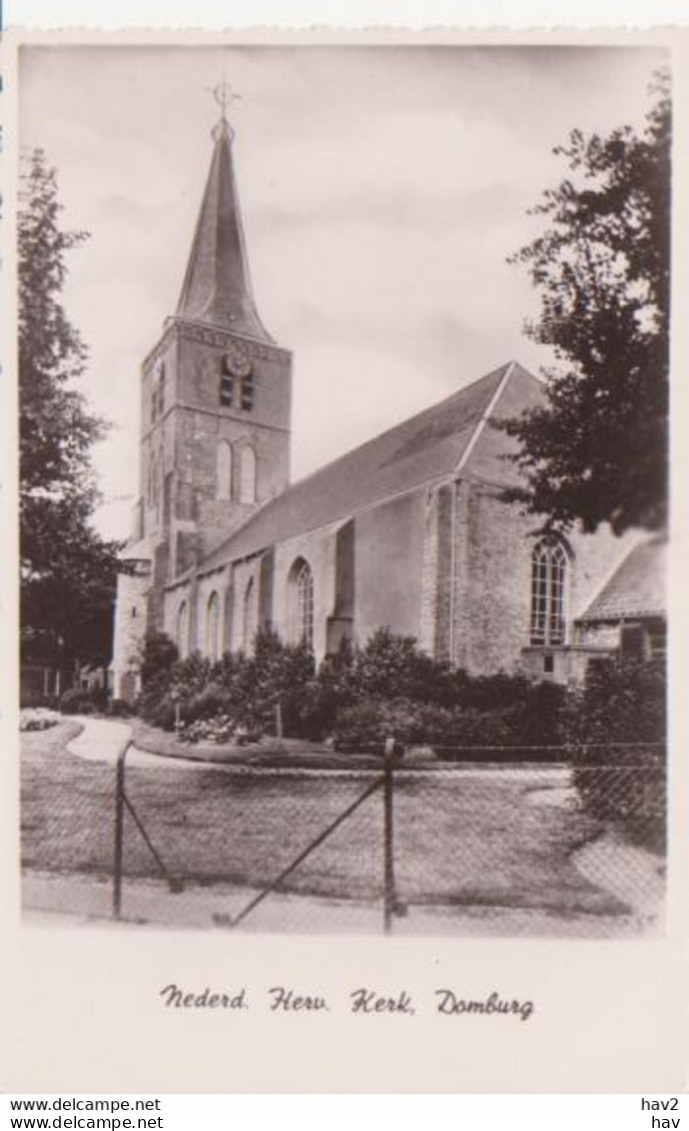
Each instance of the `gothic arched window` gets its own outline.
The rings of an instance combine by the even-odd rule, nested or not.
[[[569,560],[566,550],[560,542],[542,541],[535,546],[532,554],[530,640],[533,645],[560,645],[565,642],[566,626],[566,591]]]
[[[211,595],[208,601],[206,613],[206,654],[210,660],[215,661],[219,659],[220,623],[220,602],[218,593],[215,590]]]
[[[253,577],[248,583],[244,594],[243,609],[242,642],[243,649],[247,654],[252,652],[255,638],[258,628],[258,603],[256,586]]]
[[[177,614],[176,631],[176,642],[180,659],[186,658],[188,651],[188,609],[187,602],[183,601],[179,607]]]
[[[256,500],[257,459],[253,448],[248,444],[242,447],[240,457],[239,490],[239,502],[252,505]]]
[[[254,381],[252,373],[248,373],[242,380],[241,387],[241,409],[244,411],[252,411],[254,404]]]
[[[232,407],[234,396],[234,377],[231,368],[231,362],[226,356],[221,363],[221,370],[219,388],[219,404],[223,407]]]
[[[218,443],[216,457],[216,494],[218,499],[223,500],[228,500],[232,498],[232,448],[228,441],[223,440]]]
[[[309,565],[303,558],[299,558],[294,563],[290,571],[288,580],[289,597],[290,634],[294,643],[305,643],[309,649],[313,650],[314,610],[314,593],[313,574]]]

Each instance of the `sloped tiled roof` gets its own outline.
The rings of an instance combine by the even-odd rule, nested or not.
[[[663,538],[654,538],[633,548],[579,620],[583,622],[612,621],[642,617],[664,617],[666,613],[666,600],[665,585],[667,541]]]
[[[268,502],[238,530],[210,552],[200,565],[201,570],[216,568],[226,561],[239,559],[303,532],[344,519],[358,510],[451,474],[467,452],[504,379],[510,375],[536,386],[537,380],[513,362],[495,370],[435,405],[353,450],[298,482]]]

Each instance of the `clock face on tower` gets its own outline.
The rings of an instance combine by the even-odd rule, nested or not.
[[[252,369],[252,365],[251,360],[244,346],[233,344],[228,349],[225,354],[224,359],[226,370],[230,375],[239,378],[245,378],[251,375]]]

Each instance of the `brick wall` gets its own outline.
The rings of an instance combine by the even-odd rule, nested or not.
[[[179,615],[182,604],[186,602],[187,612],[187,626],[186,649],[190,651],[191,635],[191,625],[193,621],[191,608],[195,591],[195,584],[190,580],[165,590],[164,597],[163,630],[167,635],[178,647],[183,654],[186,648],[180,646],[178,635]]]
[[[289,482],[291,390],[291,357],[286,351],[246,340],[242,343],[251,358],[254,395],[252,410],[242,410],[238,385],[233,406],[225,407],[218,402],[223,355],[236,336],[218,329],[205,329],[173,319],[143,365],[141,383],[140,491],[143,502],[143,533],[168,540],[171,544],[166,581],[177,576],[250,515],[253,509],[284,489]],[[256,458],[256,504],[242,503],[239,498],[241,452],[250,446]],[[232,491],[229,499],[218,499],[217,451],[221,440],[232,445]],[[165,369],[165,399],[162,413],[153,418],[151,411],[152,392],[163,364]],[[157,488],[155,500],[149,499],[149,470],[153,462],[164,471],[164,498]],[[197,542],[189,539],[188,523],[196,524]],[[178,554],[177,529],[185,531]]]
[[[518,508],[501,503],[492,489],[463,481],[457,485],[455,501],[455,591],[452,621],[452,646],[454,662],[473,673],[481,674],[513,669],[518,665],[522,648],[528,641],[531,546],[527,534],[533,523],[519,514]]]
[[[530,646],[531,560],[538,520],[522,514],[517,506],[501,502],[498,489],[487,485],[463,481],[458,485],[455,503],[454,607],[452,651],[456,665],[475,673],[485,673],[534,667],[521,651]],[[571,551],[566,609],[568,626],[567,645],[574,643],[573,622],[584,610],[639,537],[633,533],[618,539],[605,527],[590,536],[574,530],[567,540]],[[441,544],[443,525],[446,529],[452,519],[445,514],[441,519]],[[452,569],[449,550],[444,555],[447,571]]]
[[[230,582],[230,571],[228,567],[200,577],[199,576],[196,589],[196,596],[197,614],[195,618],[195,632],[194,637],[191,641],[191,650],[198,650],[205,656],[208,652],[207,643],[208,611],[209,602],[214,593],[218,595],[219,605],[219,624],[218,628],[219,654],[224,650],[223,644],[225,639],[226,597],[227,589]]]
[[[274,627],[284,641],[290,642],[294,641],[294,614],[290,574],[295,563],[301,558],[307,562],[312,571],[314,584],[314,631],[313,648],[317,663],[322,660],[328,649],[327,622],[334,612],[336,604],[337,552],[337,525],[333,524],[282,543],[275,547],[273,578],[272,582]]]
[[[115,698],[127,697],[127,688],[132,686],[132,673],[137,672],[142,653],[147,626],[148,593],[151,581],[146,565],[143,561],[138,566],[138,572],[134,574],[119,574],[117,584],[117,600],[115,614],[112,664],[113,682],[113,694]]]
[[[257,501],[262,502],[285,488],[289,481],[289,442],[291,399],[291,376],[289,355],[272,351],[269,355],[252,358],[254,398],[252,411],[243,411],[238,403],[228,408],[219,405],[219,388],[223,354],[231,337],[222,346],[180,338],[179,349],[178,425],[176,435],[178,472],[183,479],[194,484],[201,500],[213,500],[217,494],[216,463],[217,444],[223,439],[233,445],[233,478],[236,489],[238,478],[238,456],[242,445],[250,444],[257,456]],[[228,516],[231,512],[231,501],[224,510]],[[240,506],[235,494],[234,506]]]
[[[439,558],[438,535],[438,495],[436,489],[430,488],[425,493],[423,550],[421,585],[422,590],[419,641],[421,648],[431,656],[435,656],[436,642],[436,630],[438,615],[438,562]]]
[[[229,651],[239,651],[244,649],[244,629],[245,599],[249,583],[253,582],[253,598],[256,602],[256,619],[258,623],[258,614],[260,583],[260,557],[256,556],[250,560],[234,564],[227,582],[231,596],[231,605],[228,609],[228,597],[225,603],[225,644]]]

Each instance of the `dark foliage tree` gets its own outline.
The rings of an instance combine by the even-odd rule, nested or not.
[[[42,151],[35,150],[23,156],[18,220],[20,537],[22,644],[23,658],[66,668],[76,662],[103,662],[109,657],[118,544],[102,540],[90,523],[98,497],[90,462],[91,446],[105,434],[105,422],[89,412],[83,396],[74,386],[86,368],[87,350],[68,318],[60,301],[67,272],[66,253],[83,242],[86,233],[61,230],[56,171],[47,165]]]
[[[547,372],[546,404],[502,425],[522,446],[516,461],[526,475],[526,487],[508,492],[532,513],[544,516],[544,530],[566,529],[578,520],[588,532],[607,520],[617,534],[634,525],[657,530],[666,522],[667,503],[669,325],[670,307],[670,158],[671,108],[667,78],[658,75],[654,88],[654,102],[641,135],[624,126],[603,137],[572,132],[567,145],[554,150],[567,160],[571,174],[532,211],[546,219],[546,231],[510,259],[526,266],[541,298],[540,318],[525,328],[530,338],[554,348],[557,364]]]

